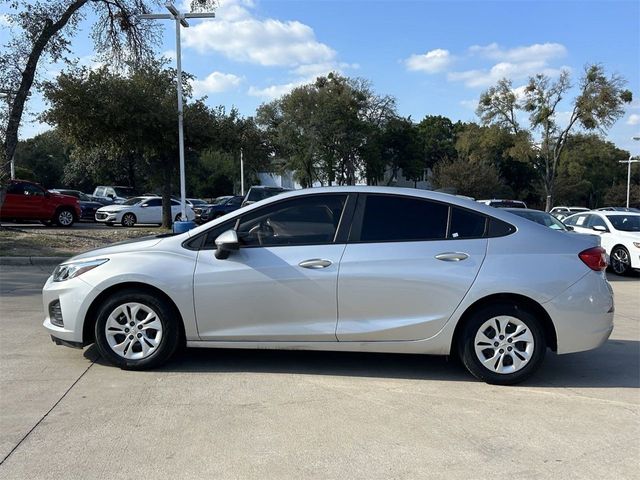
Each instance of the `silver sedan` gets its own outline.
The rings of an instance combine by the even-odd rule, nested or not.
[[[167,361],[182,343],[190,347],[299,349],[457,355],[475,377],[495,385],[521,382],[538,369],[548,348],[560,354],[594,349],[607,340],[613,328],[613,294],[604,274],[606,259],[596,237],[572,235],[550,229],[507,212],[450,195],[417,190],[379,187],[329,187],[290,192],[247,206],[181,235],[154,237],[88,252],[60,264],[44,286],[45,327],[57,344],[81,347],[95,342],[102,355],[113,364],[126,369],[154,368]]]

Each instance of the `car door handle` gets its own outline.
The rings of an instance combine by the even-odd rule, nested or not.
[[[444,261],[452,262],[456,262],[464,260],[470,256],[468,254],[461,252],[445,252],[439,254],[435,256],[436,259]]]
[[[299,266],[303,268],[314,269],[320,269],[328,267],[333,263],[329,260],[321,259],[309,259],[299,263]]]

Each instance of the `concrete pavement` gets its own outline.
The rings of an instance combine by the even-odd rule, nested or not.
[[[93,347],[83,351],[55,346],[41,327],[42,313],[40,289],[52,267],[0,267],[0,461],[0,479],[28,479],[233,478],[342,478],[346,479],[429,478],[637,478],[640,448],[640,278],[612,280],[616,296],[616,325],[611,340],[595,351],[563,356],[548,355],[542,370],[526,384],[515,387],[494,387],[475,381],[457,363],[438,357],[309,352],[187,350],[164,368],[149,372],[126,372],[103,364]]]

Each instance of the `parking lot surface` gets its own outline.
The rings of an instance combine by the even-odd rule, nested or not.
[[[548,355],[541,370],[527,383],[514,387],[496,387],[477,382],[455,362],[432,356],[226,350],[186,350],[162,369],[148,372],[127,372],[105,365],[91,346],[83,351],[55,346],[41,326],[43,316],[40,293],[50,267],[0,267],[0,479],[82,479],[189,478],[225,479],[342,478],[346,479],[485,478],[639,478],[640,438],[640,278],[611,278],[616,297],[615,329],[610,340],[598,350],[564,356]]]

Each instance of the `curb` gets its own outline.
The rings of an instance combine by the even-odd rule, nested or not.
[[[23,256],[21,257],[4,257],[0,256],[0,266],[53,266],[57,265],[61,263],[69,257],[36,257],[38,256],[28,257]]]

